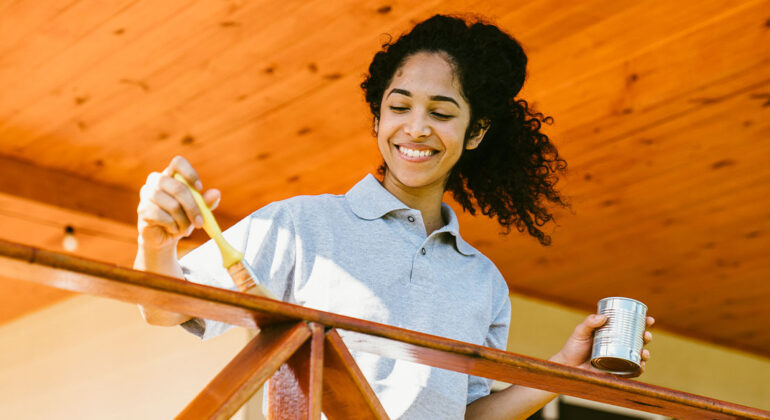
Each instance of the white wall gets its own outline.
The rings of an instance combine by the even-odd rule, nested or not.
[[[79,296],[0,327],[0,419],[171,419],[186,405],[247,342],[247,332],[243,329],[234,329],[218,338],[204,343],[177,327],[152,327],[143,322],[136,306],[112,300],[87,296]]]

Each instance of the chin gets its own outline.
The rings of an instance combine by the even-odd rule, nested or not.
[[[401,184],[406,187],[412,188],[416,188],[427,187],[435,184],[439,181],[428,174],[395,172],[391,172],[392,176],[395,180]]]

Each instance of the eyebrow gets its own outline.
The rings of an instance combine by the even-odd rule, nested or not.
[[[458,108],[461,108],[458,102],[454,99],[450,97],[441,95],[435,95],[430,97],[431,100],[436,101],[442,101],[454,103]],[[391,93],[396,93],[401,94],[408,97],[412,96],[410,92],[404,89],[394,88],[386,95],[386,99]]]

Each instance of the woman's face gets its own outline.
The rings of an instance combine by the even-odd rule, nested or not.
[[[390,85],[385,89],[381,104],[380,118],[377,125],[378,146],[387,167],[384,183],[386,187],[396,185],[402,188],[443,188],[450,171],[460,157],[463,149],[464,138],[470,119],[470,108],[462,94],[460,83],[444,54],[421,52],[408,58],[396,72]],[[477,147],[472,139],[467,145],[468,149]]]

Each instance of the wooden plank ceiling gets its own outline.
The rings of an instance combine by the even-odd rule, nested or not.
[[[162,169],[175,154],[185,155],[199,170],[206,185],[224,191],[218,217],[227,225],[269,202],[298,194],[342,193],[379,163],[369,116],[358,85],[385,33],[398,35],[415,22],[438,12],[477,12],[489,16],[521,41],[530,56],[529,80],[522,95],[556,120],[547,130],[569,163],[569,175],[559,184],[572,203],[572,211],[559,211],[551,248],[522,235],[500,236],[494,222],[461,216],[464,236],[497,263],[513,291],[591,311],[599,298],[616,294],[646,301],[661,328],[770,357],[770,165],[770,1],[532,1],[526,2],[468,1],[148,1],[53,0],[48,2],[4,1],[0,9],[0,238],[60,251],[65,226],[73,225],[80,244],[76,254],[129,266],[133,260],[137,193],[149,171]],[[0,321],[10,320],[69,295],[0,276]]]

